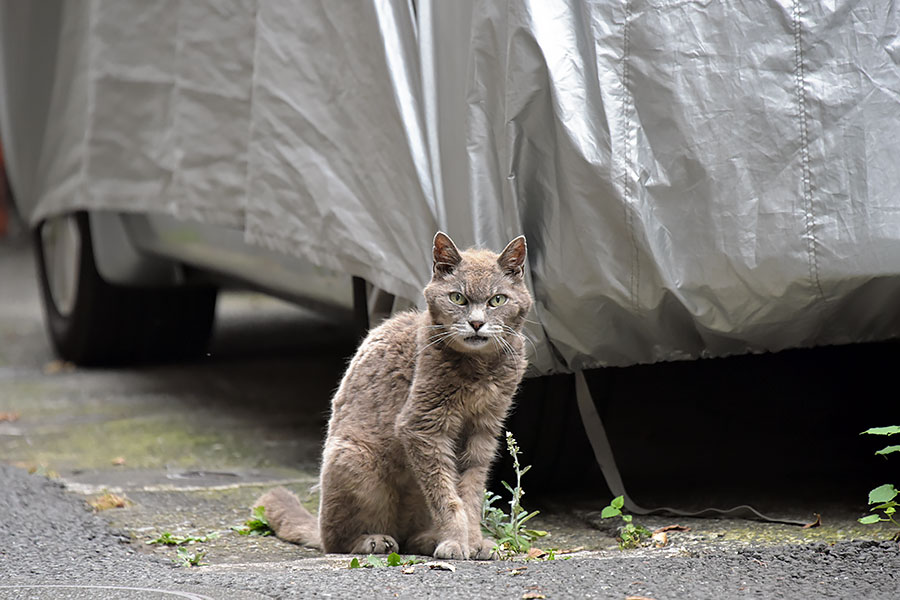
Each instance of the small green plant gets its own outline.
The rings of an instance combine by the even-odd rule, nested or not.
[[[608,518],[621,517],[624,524],[619,531],[619,549],[638,548],[644,540],[652,536],[652,532],[640,525],[633,522],[633,516],[628,514],[623,514],[622,509],[624,506],[624,496],[618,496],[611,501],[610,505],[604,508],[601,513],[601,518]]]
[[[269,536],[274,534],[265,516],[265,507],[261,506],[256,506],[252,511],[253,516],[240,526],[234,526],[230,528],[240,535],[251,536]]]
[[[900,493],[893,484],[884,484],[875,488],[869,492],[868,503],[872,506],[869,511],[875,513],[858,519],[861,524],[873,524],[879,522],[890,522],[899,528],[892,537],[893,541],[900,541],[900,523],[895,518],[897,508],[900,504],[896,499]],[[900,434],[900,426],[883,427],[871,428],[861,433],[862,434],[890,436]],[[900,452],[900,445],[890,445],[875,452],[876,455],[885,455]]]
[[[205,536],[191,536],[193,535],[181,536],[175,535],[169,532],[163,532],[160,536],[152,540],[147,541],[146,544],[155,545],[180,546],[186,544],[207,542],[219,537],[218,533],[214,532]]]
[[[351,560],[348,568],[352,569],[361,568],[378,568],[408,566],[424,563],[424,561],[411,556],[404,559],[397,553],[391,553],[384,559],[374,555],[368,555],[362,562],[357,556]]]
[[[200,562],[208,552],[201,550],[192,551],[185,547],[179,546],[177,549],[177,561],[183,566],[189,567],[196,566],[201,566],[204,564]]]
[[[516,476],[516,484],[514,488],[505,481],[500,482],[512,494],[509,503],[510,509],[508,514],[501,508],[492,505],[502,497],[485,490],[484,496],[481,525],[485,534],[495,539],[497,543],[496,551],[505,557],[528,551],[535,539],[546,536],[548,532],[524,528],[524,524],[538,514],[539,510],[528,513],[521,505],[521,499],[525,492],[521,484],[522,476],[530,470],[531,466],[520,467],[519,457],[520,451],[517,443],[511,432],[506,431],[507,449],[513,460],[513,465]]]
[[[571,560],[572,556],[561,556],[561,555],[571,551],[562,550],[555,548],[549,548],[545,551],[534,548],[526,555],[525,561],[538,561],[542,562],[546,561],[567,560]]]

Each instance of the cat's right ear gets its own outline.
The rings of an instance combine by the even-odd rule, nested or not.
[[[435,235],[433,243],[433,271],[434,275],[445,275],[454,271],[461,261],[460,253],[451,238],[444,233],[439,231]]]

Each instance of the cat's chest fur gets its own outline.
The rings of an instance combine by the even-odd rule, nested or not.
[[[418,413],[431,416],[441,425],[440,429],[458,444],[473,434],[481,432],[493,436],[497,435],[510,406],[524,365],[520,363],[518,356],[494,356],[490,361],[463,356],[445,348],[441,349],[431,349],[419,357],[414,371],[413,386],[426,393],[410,395],[409,402],[422,404],[412,408]]]
[[[502,365],[493,373],[477,373],[465,372],[461,375],[456,373],[448,376],[451,391],[447,396],[448,411],[457,415],[462,424],[477,424],[487,420],[502,419],[509,408],[518,382],[512,374],[508,373],[509,369],[506,365]]]

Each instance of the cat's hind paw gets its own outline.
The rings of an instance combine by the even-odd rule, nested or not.
[[[354,554],[387,554],[399,551],[399,545],[392,536],[384,534],[367,534],[359,537],[353,544],[349,553]]]
[[[470,549],[469,558],[476,560],[495,560],[499,558],[499,556],[495,550],[496,546],[496,542],[492,539],[488,538],[484,538]]]
[[[433,557],[440,559],[447,559],[464,560],[469,558],[469,553],[468,548],[463,547],[458,542],[451,540],[445,540],[437,545],[434,551]]]

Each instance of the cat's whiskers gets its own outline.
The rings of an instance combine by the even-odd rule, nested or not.
[[[516,369],[516,376],[519,381],[521,378],[521,373],[518,357],[518,353],[506,339],[500,335],[495,335],[494,337],[503,347],[506,354],[514,359],[513,361]]]
[[[426,332],[433,334],[428,337],[429,340],[433,339],[437,336],[442,334],[448,332],[448,326],[441,324],[434,324],[430,325],[420,325],[418,329],[425,330],[432,330]],[[439,333],[432,333],[436,330]]]
[[[442,341],[449,339],[449,338],[459,336],[455,331],[445,331],[428,338],[433,341],[431,341],[420,349],[417,353],[416,356],[420,354],[425,350],[430,347]]]
[[[525,334],[521,332],[517,331],[508,325],[502,323],[501,326],[505,332],[515,336],[519,338],[524,342],[526,342],[531,345],[534,355],[537,355],[537,351],[536,346],[531,338]]]
[[[515,356],[507,340],[505,340],[502,336],[498,335],[493,335],[492,338],[496,341],[502,352],[504,354],[508,356]]]
[[[500,354],[504,353],[499,343],[496,335],[490,335],[489,338],[493,344],[499,354]]]
[[[436,340],[439,341],[439,340],[447,337],[456,335],[457,333],[451,330],[446,330],[433,335],[429,336],[427,341],[431,342]]]

